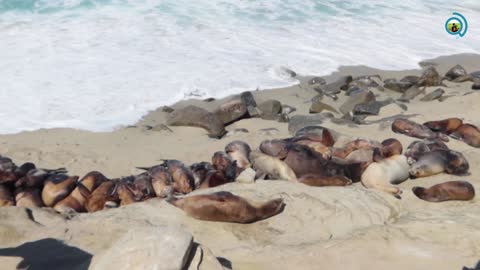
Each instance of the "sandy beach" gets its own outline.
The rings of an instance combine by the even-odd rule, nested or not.
[[[195,220],[161,199],[153,199],[120,208],[76,215],[68,219],[47,208],[29,209],[14,207],[0,208],[0,269],[43,269],[47,265],[53,269],[160,269],[170,255],[158,252],[168,250],[163,243],[169,234],[192,237],[181,241],[192,242],[193,252],[183,259],[186,269],[404,269],[474,269],[480,259],[480,200],[431,203],[417,199],[410,189],[418,185],[426,187],[450,180],[468,180],[476,189],[480,188],[480,149],[450,138],[448,147],[463,154],[470,164],[470,175],[460,176],[444,174],[409,180],[399,185],[403,192],[401,200],[389,194],[364,188],[360,182],[344,187],[314,187],[282,181],[258,181],[253,184],[231,183],[213,188],[195,191],[191,194],[205,194],[224,190],[257,201],[281,197],[286,203],[285,210],[277,216],[248,225],[211,222]],[[159,164],[164,159],[178,159],[187,164],[211,160],[213,153],[224,149],[225,145],[234,140],[244,140],[255,150],[263,140],[292,137],[288,123],[258,118],[241,119],[225,127],[227,134],[220,139],[210,138],[204,128],[165,125],[170,114],[162,107],[145,115],[138,123],[109,132],[94,132],[64,128],[39,130],[9,135],[0,135],[0,155],[12,158],[16,164],[31,162],[42,168],[67,168],[70,175],[82,176],[93,170],[102,171],[109,179],[141,173],[136,167]],[[480,91],[472,90],[472,81],[460,82],[444,81],[445,86],[426,87],[425,94],[441,88],[445,91],[442,100],[421,101],[424,92],[409,102],[394,102],[381,108],[379,115],[367,116],[364,124],[326,120],[320,125],[352,138],[367,138],[381,141],[388,138],[397,138],[405,148],[418,139],[391,132],[392,119],[406,116],[417,123],[454,117],[480,127]],[[312,77],[298,73],[296,86],[279,89],[252,91],[257,104],[273,99],[297,109],[288,116],[308,115],[314,97],[318,94],[308,82]],[[340,68],[336,73],[323,77],[328,84],[346,75],[356,76],[379,75],[382,81],[391,78],[400,79],[407,75],[422,75],[421,65],[416,70],[388,71],[361,66]],[[480,55],[462,54],[421,61],[423,66],[434,66],[441,76],[458,63],[469,72],[480,71]],[[235,96],[208,102],[201,100],[185,100],[170,106],[174,111],[193,105],[212,111]],[[335,119],[341,118],[340,107],[350,97],[340,92],[336,101],[324,95],[322,102],[333,107]],[[376,100],[399,99],[402,94],[388,89],[373,89]],[[123,250],[143,245],[144,251],[130,253]],[[105,264],[105,257],[116,263]]]

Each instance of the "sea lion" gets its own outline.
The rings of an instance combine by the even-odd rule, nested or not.
[[[115,189],[117,184],[113,181],[109,180],[106,180],[99,185],[92,193],[80,183],[79,187],[82,194],[86,199],[85,208],[88,212],[94,212],[102,210],[106,207],[107,203],[111,201],[115,202],[119,198],[116,197],[116,193]]]
[[[365,139],[356,139],[344,145],[343,147],[339,148],[337,147],[332,149],[332,156],[339,158],[344,159],[351,153],[356,150],[364,149],[368,150],[372,150],[375,148],[382,148],[381,143],[373,140]]]
[[[328,186],[345,186],[350,185],[352,184],[352,180],[344,176],[340,175],[330,176],[326,176],[311,174],[306,174],[308,175],[303,175],[299,180],[298,178],[298,182],[306,185],[319,187]]]
[[[236,161],[236,163],[237,167],[242,169],[242,170],[247,168],[250,167],[249,157],[251,150],[250,146],[246,143],[242,141],[237,140],[230,143],[225,146],[225,151],[232,160]]]
[[[59,174],[63,174],[67,173],[66,169],[65,168],[53,169],[47,169],[36,168],[29,170],[25,176],[19,179],[14,183],[17,188],[21,187],[28,188],[36,188],[36,187],[40,188],[43,186],[46,179],[53,175]]]
[[[84,212],[85,210],[86,197],[81,192],[78,185],[69,195],[62,200],[55,204],[53,208],[60,213],[73,211],[78,212]],[[86,174],[78,183],[85,188],[91,193],[103,182],[108,180],[101,172],[93,171]]]
[[[116,190],[116,193],[120,201],[120,206],[123,206],[131,204],[138,202],[137,198],[136,198],[132,189],[127,181],[119,180],[118,183]]]
[[[285,159],[288,153],[288,147],[289,143],[285,140],[280,140],[276,139],[274,140],[266,140],[261,143],[259,147],[260,151],[265,154],[282,160]]]
[[[448,137],[444,134],[435,132],[423,125],[421,125],[407,119],[399,118],[393,121],[391,128],[393,132],[403,134],[408,136],[413,137],[424,139],[441,139],[442,141],[449,142]]]
[[[476,126],[468,124],[463,124],[450,134],[451,137],[462,141],[473,147],[479,148],[480,146],[480,131]]]
[[[194,177],[190,169],[186,167],[183,163],[177,160],[165,160],[162,166],[166,166],[170,175],[172,176],[173,182],[173,189],[178,192],[185,194],[192,192],[195,185],[194,181]]]
[[[297,179],[295,172],[284,162],[277,158],[261,153],[257,151],[252,151],[250,155],[250,159],[252,164],[256,171],[260,171],[267,174],[272,179],[285,180],[292,181],[296,181]]]
[[[14,198],[12,193],[9,188],[5,185],[4,184],[0,184],[0,207],[9,206],[14,206],[15,204]]]
[[[12,183],[16,181],[17,179],[17,175],[16,177],[15,171],[17,167],[14,162],[10,158],[6,157],[0,155],[0,184]]]
[[[42,199],[45,205],[49,207],[53,206],[58,202],[63,199],[70,194],[75,187],[79,176],[70,176],[63,174],[56,174],[58,175],[53,175],[48,178],[45,182],[45,184],[42,190]]]
[[[132,183],[135,191],[137,191],[136,197],[141,199],[142,200],[155,197],[155,192],[152,185],[152,180],[151,176],[147,173],[143,173],[133,177],[133,181]]]
[[[458,118],[447,118],[449,119],[445,119],[437,121],[431,121],[423,123],[423,125],[435,132],[440,132],[448,135],[454,131],[463,124],[462,120]]]
[[[162,166],[157,166],[148,171],[148,172],[152,180],[151,179],[152,186],[156,196],[162,198],[168,197],[172,192],[173,194],[173,181],[172,177],[168,172],[167,168],[166,168]]]
[[[265,203],[254,203],[228,192],[223,191],[205,195],[197,195],[185,197],[180,199],[172,198],[169,202],[173,205],[181,209],[190,216],[196,219],[208,221],[239,223],[246,224],[269,218],[280,213],[284,207],[283,199],[276,199],[268,201]]]
[[[413,193],[419,198],[426,201],[433,202],[440,202],[452,200],[460,200],[465,201],[473,199],[475,195],[475,191],[473,186],[469,182],[463,181],[449,181],[432,186],[429,188],[419,187],[417,186],[412,188]]]
[[[331,148],[333,140],[332,141],[328,141],[326,142],[330,145],[325,145],[324,140],[323,138],[316,135],[310,134],[306,134],[308,135],[304,135],[297,137],[295,137],[288,140],[292,143],[299,144],[307,146],[313,150],[321,154],[324,159],[330,159],[332,156],[332,152]],[[330,134],[326,130],[325,134],[326,133]]]
[[[35,163],[27,162],[23,164],[15,169],[15,174],[17,177],[19,179],[25,176],[31,170],[36,169]]]
[[[363,173],[361,177],[361,182],[365,187],[387,192],[393,194],[394,196],[398,196],[402,193],[400,189],[392,185],[401,183],[407,180],[409,176],[409,166],[407,159],[404,155],[394,155],[379,161],[371,163],[366,169]],[[379,154],[381,154],[377,152],[381,151],[378,148],[374,150],[374,156]]]
[[[208,162],[198,162],[200,163],[195,163],[190,166],[190,170],[191,170],[194,177],[194,181],[195,189],[199,188],[201,184],[205,181],[207,177],[207,173],[212,170],[214,170],[213,166]]]
[[[411,177],[414,178],[426,177],[444,172],[449,174],[458,175],[463,175],[467,173],[469,169],[469,164],[465,157],[460,152],[449,150],[438,149],[438,150],[431,151],[423,155],[419,158],[417,162],[412,165],[409,172]]]
[[[36,188],[28,188],[24,189],[18,189],[15,196],[16,206],[21,207],[32,208],[41,207],[45,206],[42,200],[40,192],[41,192],[40,189]]]
[[[408,147],[405,153],[405,155],[407,158],[408,163],[411,165],[417,161],[420,157],[424,155],[424,154],[434,150],[441,149],[448,150],[448,146],[441,141],[439,140],[428,140],[424,139],[426,140],[412,142]]]
[[[403,147],[399,140],[393,138],[389,138],[381,142],[381,146],[382,145],[380,149],[381,155],[383,158],[387,158],[396,155],[401,155],[403,151]]]
[[[209,188],[218,186],[232,182],[236,180],[226,176],[224,172],[220,171],[214,169],[207,172],[207,175],[205,181],[200,185],[199,189]]]
[[[223,174],[227,181],[234,181],[234,180],[239,172],[237,170],[237,162],[232,159],[231,159],[229,155],[222,151],[216,151],[212,157],[212,165],[215,170]]]

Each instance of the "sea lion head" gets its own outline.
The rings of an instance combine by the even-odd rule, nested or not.
[[[192,192],[195,186],[195,180],[193,174],[190,169],[185,166],[182,162],[175,160],[170,160],[166,162],[166,164],[169,172],[172,177],[173,181],[173,189],[178,192],[185,194]]]
[[[288,153],[288,147],[289,143],[285,140],[265,140],[260,144],[259,148],[261,152],[270,156],[275,157],[281,159],[285,159]]]
[[[231,159],[225,152],[220,151],[216,152],[215,152],[212,158],[212,166],[218,171],[223,173],[228,179],[233,181],[236,177],[237,173],[237,162]]]
[[[195,188],[198,188],[206,179],[208,171],[213,170],[214,170],[213,166],[208,162],[201,162],[199,163],[195,163],[190,166],[190,170],[191,170],[194,176],[195,182]]]
[[[237,140],[230,143],[225,147],[225,151],[230,158],[236,161],[237,161],[237,166],[243,169],[244,169],[250,166],[250,165],[249,157],[251,150],[250,146],[246,143],[242,141]]]
[[[382,145],[381,151],[384,158],[387,158],[395,155],[399,155],[402,154],[403,150],[402,144],[401,144],[399,140],[392,138],[390,138],[385,140],[381,143]]]

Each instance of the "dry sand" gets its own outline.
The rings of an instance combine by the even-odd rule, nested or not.
[[[478,191],[480,187],[480,150],[455,140],[449,140],[448,147],[463,153],[470,163],[471,175],[459,177],[444,174],[405,182],[400,185],[404,193],[401,201],[380,192],[367,190],[358,184],[345,188],[314,188],[293,183],[263,182],[249,185],[233,183],[213,190],[229,190],[249,198],[260,200],[283,196],[287,204],[285,211],[276,217],[250,225],[222,224],[193,220],[166,203],[154,200],[123,208],[92,214],[83,214],[68,221],[45,210],[33,210],[34,221],[20,208],[0,208],[0,269],[14,269],[20,259],[16,257],[1,257],[3,248],[20,246],[23,242],[54,238],[81,249],[73,251],[71,264],[87,270],[90,263],[80,259],[85,252],[95,255],[112,246],[118,237],[136,226],[178,226],[192,233],[195,242],[207,247],[228,266],[234,269],[357,269],[461,269],[465,266],[473,269],[480,258],[480,204],[478,199],[468,202],[427,203],[416,198],[410,191],[413,185],[429,186],[448,180],[469,180]],[[215,151],[222,150],[227,143],[233,140],[243,140],[256,147],[265,139],[289,137],[288,124],[259,119],[245,119],[228,126],[227,131],[245,127],[250,133],[240,133],[217,140],[208,138],[204,129],[185,127],[170,127],[173,132],[147,130],[144,126],[164,123],[167,114],[159,109],[148,114],[134,127],[126,127],[111,132],[99,133],[69,129],[51,129],[0,136],[0,153],[11,158],[17,163],[31,161],[44,168],[66,167],[72,175],[83,175],[92,170],[99,170],[110,178],[140,173],[135,167],[158,164],[161,159],[179,159],[188,164],[201,161],[209,161]],[[444,101],[421,102],[417,99],[407,104],[408,110],[404,111],[394,103],[381,109],[380,116],[368,117],[369,121],[399,114],[417,115],[410,119],[419,122],[457,116],[480,127],[480,91],[471,91],[472,82],[458,83],[447,82],[446,95],[453,95]],[[308,114],[311,99],[317,93],[305,83],[306,76],[299,85],[281,89],[253,92],[257,101],[275,99],[298,109],[292,114]],[[353,126],[330,123],[325,126],[352,137],[362,137],[381,140],[392,137],[399,139],[405,147],[415,139],[391,132],[389,124],[379,123]],[[480,70],[480,55],[457,55],[430,60],[442,75],[455,64],[461,64],[470,72]],[[331,81],[343,74],[359,75],[378,74],[384,79],[419,74],[421,70],[399,71],[385,71],[362,67],[343,67],[326,79]],[[189,99],[172,106],[176,108],[195,103],[211,109],[223,101],[207,102]],[[35,253],[56,246],[48,242],[36,249],[31,249],[26,253]],[[389,96],[399,97],[395,92],[377,92],[379,101]],[[275,128],[279,131],[272,135],[262,135],[260,129]],[[337,107],[344,102],[344,97],[335,102],[324,97],[325,102]],[[70,260],[65,260],[57,265],[67,266]],[[427,93],[437,88],[427,88]]]

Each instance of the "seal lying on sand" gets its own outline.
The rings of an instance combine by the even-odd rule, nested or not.
[[[460,140],[466,143],[471,146],[478,148],[480,147],[480,131],[476,126],[468,124],[463,124],[450,134],[452,138]]]
[[[423,125],[436,132],[440,132],[448,135],[450,134],[463,124],[462,120],[458,118],[449,118],[447,119],[435,121],[431,121],[423,123]]]
[[[248,167],[250,167],[249,155],[250,155],[251,150],[250,146],[246,143],[242,141],[233,141],[226,145],[225,147],[225,151],[232,160],[236,161],[236,163],[237,167],[243,170],[244,169]]]
[[[409,163],[411,165],[416,162],[420,157],[429,152],[440,149],[448,150],[448,146],[441,141],[439,140],[423,140],[421,141],[415,141],[410,144],[407,149],[405,153],[405,157],[406,156]]]
[[[250,159],[255,170],[260,171],[270,176],[271,179],[285,180],[292,181],[296,181],[297,177],[294,171],[284,162],[277,158],[261,153],[257,151],[252,151],[250,155]]]
[[[429,188],[417,187],[412,188],[413,193],[419,198],[426,201],[433,202],[440,202],[452,200],[462,200],[464,201],[473,199],[475,195],[475,191],[473,186],[469,182],[463,181],[450,181],[439,184],[433,186]]]
[[[467,173],[469,169],[469,164],[465,157],[459,152],[451,150],[446,150],[440,149],[438,150],[431,151],[421,156],[416,163],[413,164],[410,169],[410,176],[413,178],[425,177],[437,174],[444,172],[449,174],[458,175],[463,175]]]
[[[395,120],[392,124],[392,132],[403,134],[408,136],[413,137],[424,139],[440,139],[447,142],[449,141],[447,136],[441,133],[437,133],[433,131],[427,127],[406,119],[399,118]]]
[[[319,187],[328,186],[345,186],[350,185],[352,184],[352,180],[344,176],[340,175],[330,176],[326,176],[311,174],[306,174],[308,175],[303,175],[299,180],[298,178],[298,182],[306,185]]]
[[[63,174],[57,174],[49,177],[45,182],[45,184],[42,190],[42,199],[45,205],[49,207],[54,206],[58,202],[68,196],[76,186],[78,180],[78,176],[70,176]]]
[[[265,203],[258,204],[250,202],[243,198],[235,195],[229,192],[222,191],[206,195],[198,195],[190,196],[179,199],[173,198],[169,199],[170,203],[186,212],[190,216],[200,220],[221,222],[244,223],[242,224],[251,223],[265,219],[278,214],[282,211],[285,205],[282,199],[277,199],[271,200]]]
[[[83,196],[86,198],[85,209],[89,212],[95,212],[104,209],[108,201],[116,201],[117,199],[115,195],[116,183],[110,180],[107,180],[99,185],[94,191],[90,193],[87,188],[80,184],[79,186]]]
[[[41,197],[41,190],[38,188],[28,188],[24,189],[21,189],[17,190],[15,196],[16,206],[21,207],[31,208],[38,207],[42,207],[45,205],[44,204]]]

